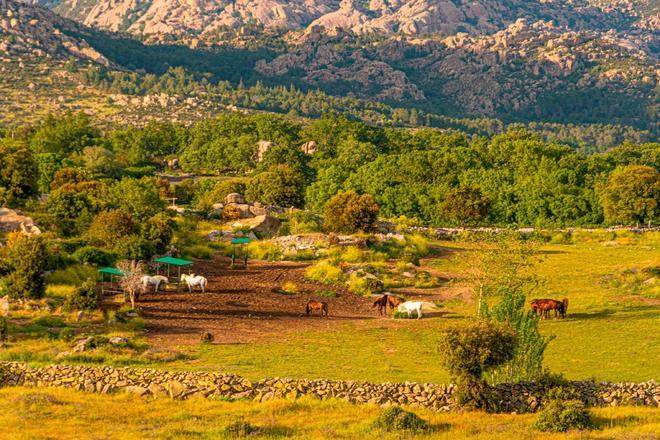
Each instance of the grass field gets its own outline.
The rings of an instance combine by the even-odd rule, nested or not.
[[[243,402],[227,402],[203,400],[174,401],[167,399],[145,399],[127,394],[101,395],[58,389],[0,388],[0,408],[12,408],[0,417],[0,431],[3,439],[111,438],[118,439],[152,438],[175,439],[200,439],[237,438],[226,434],[225,428],[240,419],[262,429],[261,435],[249,438],[339,439],[399,439],[414,437],[405,433],[383,433],[372,425],[381,409],[372,405],[357,406],[338,400],[322,401],[307,399],[292,401],[281,400],[263,403]],[[530,426],[535,419],[535,415],[496,415],[472,412],[438,414],[420,410],[414,412],[431,423],[430,432],[414,438],[462,439],[653,439],[660,430],[660,411],[656,409],[627,407],[597,409],[593,410],[597,427],[594,431],[563,434],[544,434],[534,431]]]
[[[555,372],[561,372],[568,378],[619,381],[642,381],[660,378],[660,307],[657,295],[657,285],[611,281],[614,275],[659,264],[660,258],[657,242],[652,242],[604,246],[600,243],[573,245],[546,245],[538,271],[545,281],[542,297],[570,298],[569,319],[543,321],[541,325],[543,334],[555,336],[546,353],[545,365]],[[188,356],[182,359],[141,356],[130,350],[99,351],[71,358],[75,362],[133,365],[185,370],[224,370],[254,379],[272,376],[368,380],[378,382],[386,381],[449,382],[448,374],[441,366],[436,348],[441,330],[473,314],[474,306],[460,301],[445,302],[443,317],[419,320],[392,320],[370,319],[355,321],[323,331],[292,332],[275,335],[265,341],[246,344],[220,344],[180,348]],[[48,328],[55,325],[46,318],[40,326],[27,320],[16,326],[21,338],[0,351],[0,359],[30,361],[36,363],[55,362],[57,353],[69,349],[69,344],[49,337]],[[429,264],[444,272],[455,273],[455,261],[445,256],[468,245],[462,243],[441,242],[444,252]],[[131,335],[134,329],[127,325],[113,328],[115,333]],[[440,289],[452,289],[459,279]],[[91,323],[68,324],[83,327]]]

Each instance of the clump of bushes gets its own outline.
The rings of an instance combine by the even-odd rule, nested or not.
[[[394,319],[417,319],[417,313],[416,311],[406,312],[400,312],[399,310],[395,310],[392,315]]]
[[[351,293],[366,296],[382,292],[384,285],[382,281],[373,275],[366,273],[354,272],[351,273],[347,282],[347,288]]]
[[[422,419],[414,413],[403,409],[397,406],[392,406],[381,411],[378,417],[374,423],[374,426],[378,429],[389,432],[406,431],[410,433],[417,434],[429,430],[430,426],[428,422]]]
[[[76,288],[71,296],[68,297],[65,304],[65,307],[70,310],[74,309],[77,310],[94,310],[98,308],[99,304],[99,296],[96,290],[96,284],[94,280],[90,278],[81,285]]]
[[[559,390],[555,395],[551,395],[539,413],[537,419],[533,425],[534,428],[540,431],[553,432],[565,432],[572,429],[579,430],[587,430],[594,426],[589,408],[577,396],[573,395],[567,399],[565,389],[557,389]]]
[[[76,261],[82,264],[87,264],[101,266],[108,266],[113,265],[116,259],[116,255],[94,246],[84,246],[75,251],[72,256]]]
[[[281,259],[282,253],[279,247],[273,243],[268,241],[251,241],[247,246],[247,250],[250,257],[259,260],[275,261]]]
[[[324,211],[324,225],[327,231],[342,233],[369,232],[373,230],[378,216],[379,208],[373,197],[369,194],[359,195],[351,191],[346,192],[341,192],[332,197],[325,206]]]
[[[321,260],[306,269],[305,275],[309,280],[318,282],[324,284],[334,285],[339,284],[344,281],[344,275],[341,269],[328,260]]]
[[[445,330],[443,336],[440,340],[439,350],[443,357],[444,364],[451,374],[452,378],[458,386],[456,397],[458,404],[471,409],[481,409],[489,411],[497,411],[499,404],[497,394],[483,378],[483,374],[509,361],[514,357],[517,344],[517,338],[515,332],[508,326],[483,320],[476,320]]]
[[[299,293],[299,289],[296,283],[288,281],[284,283],[283,284],[279,290],[280,292],[281,293],[289,295],[294,295]]]

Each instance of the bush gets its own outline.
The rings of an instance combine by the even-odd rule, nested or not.
[[[259,260],[275,261],[281,259],[282,254],[280,248],[272,242],[266,241],[251,241],[247,247],[248,255],[252,258]]]
[[[298,286],[294,283],[289,281],[284,283],[283,283],[282,287],[279,289],[280,293],[286,294],[289,295],[294,295],[299,293],[299,289]]]
[[[543,408],[538,415],[537,419],[533,425],[535,429],[548,432],[565,432],[571,429],[583,430],[592,428],[593,424],[590,411],[581,400],[575,399],[566,400],[556,399],[551,399]]]
[[[352,293],[360,295],[367,296],[379,293],[383,290],[383,282],[374,276],[365,273],[353,272],[349,277],[347,284],[348,290]]]
[[[213,249],[205,245],[195,245],[186,247],[182,251],[183,255],[188,258],[209,260],[213,257],[213,253],[214,253]]]
[[[96,290],[96,284],[94,279],[87,279],[81,286],[77,287],[73,294],[68,298],[65,304],[68,309],[85,310],[94,310],[98,308],[99,304],[99,296]]]
[[[260,435],[262,430],[258,427],[253,425],[241,419],[232,423],[224,428],[223,433],[226,438],[232,438],[230,439],[252,437]]]
[[[69,342],[70,341],[75,337],[75,331],[70,327],[65,327],[59,332],[58,337],[61,340]]]
[[[359,231],[366,232],[372,231],[378,216],[379,208],[373,197],[369,194],[359,195],[354,192],[350,191],[338,193],[327,202],[324,209],[324,226],[328,231],[351,234]]]
[[[76,261],[82,264],[88,264],[100,266],[109,266],[115,263],[116,257],[114,254],[93,246],[85,246],[75,251],[72,256]]]
[[[130,235],[116,242],[113,250],[120,259],[129,260],[148,260],[154,255],[155,249],[153,245],[143,238],[136,235]]]
[[[168,215],[164,213],[159,213],[152,217],[142,224],[141,231],[141,236],[152,244],[155,248],[157,252],[164,252],[168,249],[174,233],[174,223]]]
[[[211,333],[207,331],[203,331],[200,336],[200,340],[202,344],[208,344],[212,343],[214,339],[214,335]]]
[[[344,280],[344,275],[341,269],[328,260],[322,260],[307,268],[305,272],[305,275],[309,280],[318,282],[324,284],[334,285],[339,284]]]
[[[85,238],[90,244],[107,248],[111,248],[117,242],[125,237],[133,234],[136,230],[136,226],[131,215],[124,211],[120,210],[103,211],[95,217],[85,235]]]
[[[482,378],[483,374],[509,361],[514,357],[517,341],[514,331],[508,326],[480,320],[470,322],[445,330],[443,336],[440,340],[439,350],[443,357],[445,367],[450,371],[452,378],[458,384],[457,399],[458,403],[469,408],[482,409],[493,411],[497,409],[497,401],[491,388]]]
[[[416,311],[406,312],[401,312],[397,310],[396,309],[393,313],[392,317],[395,319],[416,319],[417,317],[417,313]]]
[[[35,299],[43,296],[45,289],[43,273],[45,269],[47,261],[47,250],[44,241],[38,236],[29,236],[18,232],[9,234],[7,241],[6,252],[7,262],[10,267],[10,272],[7,278],[7,293],[14,298],[31,298]]]
[[[374,427],[388,432],[405,431],[412,433],[418,433],[429,430],[430,426],[428,422],[422,419],[412,412],[406,411],[397,406],[392,406],[381,411],[378,417],[374,423]]]

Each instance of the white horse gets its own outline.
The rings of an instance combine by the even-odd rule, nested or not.
[[[164,276],[160,275],[152,276],[146,275],[141,278],[145,293],[150,285],[155,285],[154,292],[156,293],[158,292],[159,286],[163,283],[167,284],[168,278]]]
[[[205,289],[208,282],[206,278],[202,276],[198,275],[197,276],[193,274],[187,275],[189,274],[182,274],[181,277],[181,281],[185,282],[188,285],[189,291],[191,294],[194,287],[200,287],[203,293]]]
[[[402,313],[406,313],[411,314],[413,311],[417,313],[417,319],[421,319],[423,315],[421,310],[426,306],[427,308],[436,309],[439,307],[434,304],[429,302],[419,301],[408,301],[401,304],[397,307],[397,310]]]

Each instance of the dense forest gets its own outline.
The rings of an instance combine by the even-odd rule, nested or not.
[[[0,199],[3,205],[16,206],[45,204],[44,221],[49,219],[70,235],[85,230],[97,214],[114,206],[130,203],[126,209],[138,218],[147,220],[159,210],[149,208],[159,197],[174,197],[204,212],[230,192],[241,192],[252,200],[289,207],[293,206],[321,213],[329,199],[340,191],[350,191],[374,196],[383,218],[405,217],[433,225],[470,225],[571,226],[651,222],[658,219],[660,144],[622,144],[603,153],[586,154],[566,145],[544,141],[537,135],[520,129],[491,136],[468,135],[457,130],[382,128],[330,114],[311,120],[264,114],[252,115],[224,114],[189,127],[170,123],[151,123],[143,127],[119,127],[102,131],[84,114],[68,114],[48,117],[38,124],[4,131],[0,140]],[[189,180],[175,188],[154,177],[167,159],[178,158],[182,169],[192,174],[214,176],[203,180]],[[300,147],[311,140],[316,144],[314,154],[305,154]],[[269,147],[259,159],[257,152],[259,141],[268,141]],[[122,201],[121,194],[128,195],[146,200]]]

